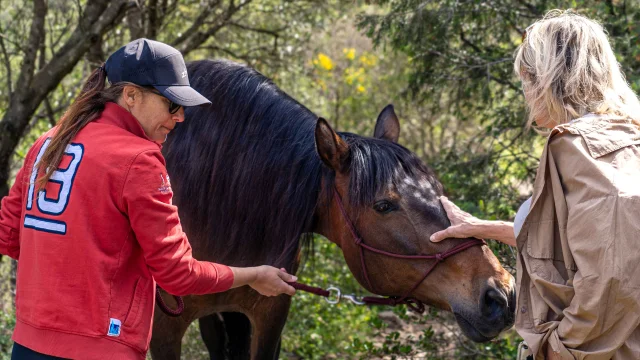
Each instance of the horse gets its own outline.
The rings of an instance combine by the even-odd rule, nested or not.
[[[386,296],[410,296],[429,305],[453,312],[464,334],[476,342],[488,341],[514,324],[514,280],[486,245],[472,246],[446,259],[415,261],[362,250],[354,236],[361,238],[361,242],[384,252],[408,255],[441,253],[459,246],[462,239],[448,239],[437,244],[429,241],[430,234],[451,225],[438,198],[445,190],[434,174],[416,155],[397,143],[400,131],[399,121],[392,106],[387,106],[379,115],[372,138],[333,130],[327,121],[317,116],[277,87],[271,80],[250,67],[225,60],[203,60],[187,64],[191,85],[213,103],[207,107],[193,107],[185,109],[185,118],[168,137],[163,150],[183,228],[189,238],[195,258],[235,266],[271,265],[295,273],[314,233],[322,235],[339,246],[349,268],[359,283],[370,292]],[[198,319],[203,340],[213,359],[278,359],[280,341],[292,298],[286,295],[264,297],[246,285],[223,293],[184,297],[184,311],[180,317],[168,317],[156,308],[150,350],[153,359],[180,359],[182,337],[190,323]],[[424,279],[425,269],[431,269],[440,260],[440,264]]]

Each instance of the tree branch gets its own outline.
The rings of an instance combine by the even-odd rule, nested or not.
[[[194,21],[192,25],[177,38],[169,42],[175,47],[178,48],[184,43],[200,29],[205,22],[207,18],[215,7],[220,4],[219,0],[210,3],[203,9],[198,17]]]
[[[4,43],[3,37],[0,37],[0,50],[2,51],[3,57],[3,62],[7,72],[7,78],[6,78],[8,94],[8,99],[9,103],[11,103],[12,93],[13,93],[12,84],[12,72],[10,63],[10,59]]]
[[[138,2],[136,2],[136,6],[132,7],[132,9],[127,13],[126,20],[130,35],[130,40],[132,41],[139,38],[144,37],[145,30],[144,27],[143,12],[142,5]]]
[[[67,74],[72,70],[75,65],[88,50],[92,45],[101,40],[103,34],[115,26],[124,15],[127,8],[126,4],[134,5],[126,0],[105,1],[107,0],[99,1],[94,0],[87,5],[80,19],[79,24],[66,42],[53,56],[52,60],[39,72],[34,76],[34,86],[38,89],[46,89],[46,93],[52,90],[62,79]],[[41,90],[38,95],[43,95]],[[42,101],[40,97],[38,103]]]
[[[0,33],[0,38],[1,38],[5,40],[12,45],[20,52],[24,53],[25,51],[20,44],[17,43],[10,38],[10,37],[3,33]]]
[[[8,193],[7,183],[9,178],[10,168],[10,160],[31,117],[50,91],[54,89],[73,68],[93,43],[99,41],[103,33],[109,30],[119,22],[126,10],[127,0],[95,0],[88,2],[79,19],[78,25],[66,42],[52,57],[51,61],[34,75],[35,58],[38,48],[44,35],[44,18],[46,14],[46,5],[45,0],[34,0],[34,19],[32,23],[28,45],[25,49],[25,56],[18,82],[21,86],[15,89],[10,105],[0,122],[0,198]]]
[[[467,39],[466,38],[462,29],[461,27],[460,32],[460,38],[463,43],[472,48],[479,54],[483,53],[481,49],[476,46],[476,45],[472,43]]]
[[[266,50],[269,48],[265,46],[258,46],[248,50],[241,54],[235,52],[227,48],[220,47],[215,45],[209,45],[207,46],[200,46],[199,49],[205,49],[209,50],[222,52],[234,58],[242,60],[248,64],[252,64],[252,59],[250,56],[250,54],[256,51],[262,50]]]
[[[536,6],[529,3],[523,0],[516,0],[524,6],[533,14],[534,14],[534,17],[538,17],[542,16],[542,13],[539,11],[538,10]]]
[[[237,23],[235,22],[228,22],[228,25],[236,27],[245,30],[253,32],[261,33],[269,35],[276,37],[280,37],[280,32],[286,30],[286,26],[282,28],[274,30],[255,28]]]
[[[28,43],[24,50],[24,55],[22,63],[22,68],[17,83],[23,86],[28,86],[33,78],[36,56],[39,49],[44,38],[44,22],[47,11],[47,6],[45,0],[34,0],[34,16],[32,21]]]
[[[192,35],[177,39],[174,46],[185,55],[199,47],[220,30],[229,24],[230,19],[243,8],[249,5],[254,0],[245,0],[244,2],[236,6],[232,0],[230,5],[222,15],[215,19],[212,23],[215,24],[205,31],[201,32],[192,27],[187,31],[193,31]],[[204,23],[205,18],[200,21]]]
[[[147,7],[148,13],[146,29],[146,36],[153,39],[157,37],[157,33],[162,23],[158,16],[158,4],[157,0],[149,0],[149,4]]]

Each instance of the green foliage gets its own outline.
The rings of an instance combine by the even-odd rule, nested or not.
[[[323,359],[330,354],[340,354],[354,356],[363,350],[353,344],[362,344],[362,339],[373,335],[368,323],[376,318],[378,309],[361,306],[355,306],[349,303],[340,303],[333,306],[329,304],[321,297],[299,291],[293,299],[290,315],[283,334],[283,351],[308,359]],[[335,244],[329,242],[325,239],[315,239],[315,256],[309,260],[299,274],[300,282],[324,288],[334,285],[340,288],[344,294],[355,294],[362,295],[362,289],[350,273],[340,251]]]
[[[9,276],[11,268],[11,260],[7,257],[3,257],[0,261],[0,360],[9,360],[11,356],[11,348],[13,344],[11,340],[13,329],[15,325],[15,315],[12,300],[12,294],[9,288]]]
[[[612,1],[530,1],[494,0],[486,2],[445,0],[427,2],[416,0],[378,0],[384,11],[364,13],[360,18],[359,26],[378,46],[407,55],[411,64],[408,93],[415,102],[423,105],[426,111],[436,114],[447,114],[446,120],[436,124],[449,145],[443,151],[432,155],[432,165],[436,168],[452,197],[465,204],[467,209],[488,218],[509,218],[528,191],[527,186],[534,176],[542,140],[532,132],[525,132],[522,126],[525,118],[524,103],[519,84],[512,69],[514,51],[521,42],[523,32],[526,27],[554,7],[569,8],[601,21],[606,27],[627,77],[637,90],[640,79],[639,33],[640,3]]]
[[[15,315],[13,311],[3,311],[0,315],[0,360],[9,360],[11,357],[11,347],[13,346],[13,342],[11,339],[11,335],[15,326]]]

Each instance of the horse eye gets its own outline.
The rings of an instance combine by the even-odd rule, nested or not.
[[[383,200],[376,202],[373,207],[378,213],[385,214],[394,210],[395,210],[395,206],[390,202],[386,200]]]

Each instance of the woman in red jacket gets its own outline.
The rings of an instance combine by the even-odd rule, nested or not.
[[[160,145],[178,122],[184,121],[183,107],[209,105],[209,101],[190,87],[183,56],[172,47],[156,41],[140,39],[130,43],[110,56],[105,65],[92,73],[81,92],[57,126],[38,139],[28,153],[8,196],[3,199],[0,211],[0,253],[19,260],[17,279],[15,341],[12,359],[46,359],[58,357],[88,359],[144,359],[150,342],[156,283],[168,292],[177,295],[215,293],[247,284],[265,296],[284,294],[293,295],[295,291],[287,282],[296,281],[295,277],[270,266],[235,268],[194,259],[189,242],[181,227],[177,209],[171,202],[172,191]],[[111,86],[104,87],[107,78]]]

